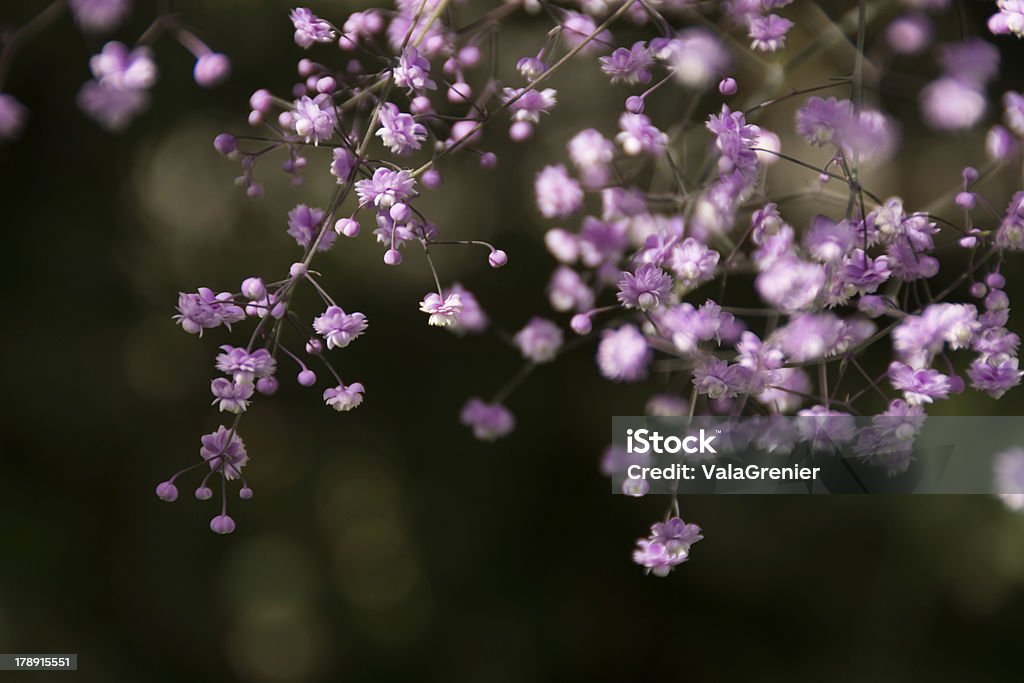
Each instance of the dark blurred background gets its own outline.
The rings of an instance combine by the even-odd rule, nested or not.
[[[0,148],[0,202],[6,306],[0,369],[4,400],[0,481],[0,652],[78,652],[81,681],[465,681],[717,679],[724,680],[1018,680],[1024,616],[1024,520],[988,497],[694,497],[682,501],[683,516],[706,530],[690,561],[665,580],[647,576],[629,560],[633,541],[664,513],[666,500],[613,497],[597,466],[615,414],[637,414],[659,382],[615,387],[599,379],[590,344],[536,373],[508,402],[519,422],[514,435],[493,445],[477,443],[456,418],[468,395],[490,396],[520,365],[494,337],[460,339],[427,326],[416,304],[432,284],[424,263],[410,253],[401,269],[385,267],[367,232],[318,259],[328,287],[344,307],[365,312],[372,323],[366,336],[334,357],[344,377],[365,383],[368,400],[356,412],[338,415],[323,406],[319,393],[285,381],[277,397],[258,401],[242,423],[255,499],[232,504],[239,530],[226,538],[208,532],[215,505],[192,500],[190,479],[174,506],[156,500],[154,485],[197,457],[200,436],[223,422],[208,403],[216,346],[240,338],[215,329],[199,340],[171,322],[177,291],[234,289],[244,276],[281,274],[299,253],[285,232],[285,212],[298,201],[324,206],[331,192],[325,154],[312,155],[305,187],[291,190],[276,158],[259,170],[268,197],[250,202],[232,184],[238,165],[218,157],[210,141],[221,130],[244,131],[248,95],[259,86],[287,93],[301,51],[291,42],[286,1],[197,0],[175,4],[204,39],[233,58],[233,78],[210,92],[191,83],[192,57],[166,38],[155,49],[161,73],[150,110],[120,137],[103,133],[73,105],[99,40],[84,38],[66,17],[19,54],[6,87],[32,110],[23,139]],[[552,263],[540,239],[546,227],[532,205],[532,174],[561,155],[570,134],[591,124],[609,135],[628,89],[607,87],[593,62],[576,64],[554,81],[561,102],[528,146],[511,147],[500,121],[485,139],[501,158],[497,171],[482,174],[471,157],[444,164],[445,185],[420,203],[448,237],[496,240],[511,256],[505,270],[492,271],[479,251],[445,252],[438,261],[444,281],[462,281],[505,328],[516,329],[536,313],[550,311],[543,291]],[[904,60],[871,97],[904,121],[904,151],[864,183],[884,196],[901,194],[913,209],[957,185],[962,164],[983,165],[983,131],[942,138],[922,130],[908,85],[934,76],[931,60]],[[793,87],[810,86],[849,69],[849,51],[822,52],[786,78]],[[537,51],[540,21],[519,18],[501,40],[505,76],[515,57]],[[940,407],[952,414],[1020,414],[1021,390],[998,402],[970,393]],[[984,191],[1000,210],[1020,183],[1019,165],[987,180]],[[1020,44],[1004,40],[1004,79],[991,92],[1020,86]],[[18,0],[0,7],[0,24],[18,25],[44,3]],[[152,18],[156,3],[140,2],[119,39],[138,36]],[[793,108],[786,104],[758,121],[790,140]],[[993,3],[965,3],[968,29],[980,32]],[[774,187],[806,187],[806,173],[775,166]],[[655,122],[682,110],[679,92],[656,101]],[[340,22],[356,5],[320,2],[312,9]],[[959,29],[952,16],[938,21],[940,39],[955,39]],[[306,290],[298,308],[309,317],[320,307]],[[821,207],[790,206],[795,225]],[[806,44],[815,32],[797,28],[790,49]],[[824,12],[839,17],[853,3],[833,3]],[[892,3],[871,6],[884,18],[897,12]],[[697,107],[701,115],[720,105],[710,96]],[[740,88],[757,80],[741,63]],[[464,16],[476,16],[494,3],[477,3]],[[801,146],[798,155],[816,160],[820,151]],[[1011,268],[1011,296],[1024,296]],[[67,674],[36,674],[34,680],[63,680]]]

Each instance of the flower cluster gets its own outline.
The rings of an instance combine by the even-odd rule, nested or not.
[[[231,63],[227,56],[212,50],[196,35],[185,27],[179,15],[163,13],[156,17],[136,43],[130,46],[115,40],[105,43],[100,52],[89,59],[88,64],[92,78],[84,83],[77,95],[77,103],[86,114],[108,131],[115,132],[122,130],[148,106],[150,90],[156,81],[158,70],[152,56],[152,46],[163,34],[169,34],[195,57],[193,75],[195,82],[202,87],[213,87],[225,81],[231,73]],[[17,48],[61,16],[65,9],[69,9],[76,22],[87,35],[104,35],[116,30],[132,9],[132,0],[71,0],[67,3],[54,2],[9,37],[5,37],[0,70],[0,141],[17,138],[28,119],[28,109],[12,95],[3,91],[6,66],[12,61]]]
[[[221,134],[213,143],[219,153],[240,163],[238,183],[250,198],[262,195],[261,162],[277,152],[297,187],[304,171],[331,174],[333,195],[313,204],[297,203],[281,226],[302,251],[281,279],[249,277],[236,292],[199,291],[179,295],[177,322],[193,335],[250,321],[254,329],[246,345],[223,345],[211,387],[215,405],[235,420],[204,438],[199,465],[210,467],[195,495],[208,499],[207,477],[221,478],[222,508],[210,527],[223,534],[234,529],[223,490],[241,478],[243,499],[253,494],[240,475],[248,457],[237,427],[257,396],[277,390],[280,366],[291,366],[301,387],[319,383],[308,363],[323,364],[332,379],[322,393],[326,406],[345,412],[363,403],[363,384],[343,381],[326,354],[346,347],[367,330],[367,316],[333,300],[312,261],[368,228],[385,264],[398,268],[412,252],[423,252],[425,295],[417,298],[426,323],[461,336],[492,330],[522,361],[522,370],[488,398],[469,398],[459,417],[478,439],[492,441],[512,434],[517,422],[507,403],[523,379],[568,351],[591,343],[598,374],[613,383],[657,382],[647,411],[664,415],[797,416],[799,436],[813,444],[850,443],[861,458],[893,475],[906,471],[927,408],[969,389],[998,399],[1021,382],[1018,335],[1011,330],[1005,272],[1024,242],[1024,190],[997,211],[980,181],[1017,161],[1024,132],[1024,96],[1012,90],[1001,94],[1001,112],[991,106],[989,92],[999,81],[1000,52],[987,37],[934,45],[935,25],[949,2],[911,3],[904,15],[871,17],[858,2],[854,56],[840,77],[793,86],[783,74],[787,44],[804,41],[798,62],[821,53],[826,39],[795,28],[788,0],[719,3],[579,2],[569,8],[546,5],[545,32],[502,81],[494,68],[501,19],[537,3],[507,2],[481,16],[444,0],[397,0],[394,11],[364,10],[335,23],[301,7],[289,14],[295,46],[311,55],[297,60],[297,81],[284,96],[260,88],[249,98],[251,135]],[[491,244],[448,232],[423,214],[420,194],[440,190],[446,158],[459,153],[489,170],[498,162],[483,129],[494,121],[506,122],[511,141],[524,144],[560,110],[557,73],[574,58],[606,79],[623,104],[603,125],[578,131],[565,142],[565,156],[537,170],[532,184],[538,215],[557,223],[543,238],[554,262],[546,292],[551,311],[529,316],[518,331],[506,334],[462,283],[443,283],[430,251],[452,245],[486,249],[489,266],[501,268],[509,256]],[[866,170],[893,157],[912,122],[899,125],[879,84],[887,67],[866,63],[864,48],[875,35],[884,37],[885,64],[930,53],[936,68],[916,94],[919,119],[939,134],[988,126],[982,170],[963,163],[955,187],[928,204],[872,191]],[[637,543],[635,562],[660,577],[687,560],[701,529],[680,519],[675,498],[666,520]],[[91,64],[97,87],[143,98],[156,73],[145,46],[109,45]],[[989,28],[997,35],[1022,34],[1020,2],[1000,2]],[[308,325],[294,307],[294,291],[311,286],[324,304]],[[0,133],[17,128],[25,113],[0,94]],[[781,164],[802,177],[804,190],[781,192],[772,170]],[[765,128],[761,114],[788,102],[796,110],[791,120]],[[177,498],[176,480],[188,468],[157,487],[164,500]],[[111,121],[134,108],[94,107]],[[629,41],[616,42],[620,19],[631,24]],[[854,434],[853,416],[870,417],[870,428]],[[759,438],[785,444],[783,437],[767,429]]]

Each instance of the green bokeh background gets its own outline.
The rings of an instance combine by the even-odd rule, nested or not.
[[[598,378],[591,344],[533,375],[509,400],[520,426],[511,438],[480,445],[456,421],[467,396],[492,394],[519,367],[517,358],[492,337],[461,339],[426,326],[416,304],[431,285],[428,269],[411,251],[400,269],[385,267],[367,232],[317,260],[327,285],[342,305],[368,314],[368,335],[334,357],[343,375],[367,385],[365,406],[342,416],[324,408],[318,393],[286,381],[276,398],[258,401],[242,423],[255,499],[232,507],[239,531],[219,538],[206,529],[215,508],[184,495],[173,507],[154,498],[154,484],[197,456],[198,437],[222,422],[207,403],[215,347],[232,339],[221,329],[198,338],[181,333],[170,320],[178,290],[234,288],[246,275],[281,274],[299,254],[285,231],[285,212],[298,201],[323,206],[332,189],[324,154],[311,155],[306,186],[291,190],[276,158],[259,170],[268,197],[248,202],[232,184],[238,166],[216,155],[209,142],[221,130],[243,131],[247,97],[258,86],[287,92],[301,51],[290,42],[286,2],[194,1],[175,5],[212,45],[232,55],[235,71],[228,85],[206,92],[190,83],[191,57],[167,39],[156,50],[161,73],[150,110],[120,137],[104,134],[72,104],[100,41],[83,38],[66,17],[20,53],[7,87],[33,111],[24,138],[0,149],[5,315],[0,371],[4,401],[0,485],[0,652],[78,652],[81,681],[360,681],[701,680],[1018,680],[1024,619],[1024,520],[987,497],[695,497],[683,501],[683,514],[706,530],[690,561],[667,579],[647,578],[630,560],[631,542],[664,512],[664,500],[614,497],[596,467],[615,414],[637,414],[657,383],[615,387]],[[576,130],[592,125],[610,135],[627,88],[608,89],[593,63],[577,63],[553,80],[562,101],[529,146],[511,147],[499,122],[485,140],[501,157],[498,170],[482,173],[469,157],[445,163],[446,184],[419,204],[450,238],[493,239],[510,253],[510,265],[494,272],[477,251],[440,253],[441,277],[467,285],[504,328],[515,329],[547,305],[543,290],[552,262],[540,242],[546,227],[531,203],[532,178]],[[906,60],[869,95],[905,121],[902,154],[864,182],[884,196],[901,194],[912,208],[955,186],[963,163],[983,164],[982,132],[942,137],[921,130],[912,91],[935,72],[923,59]],[[786,77],[792,88],[813,85],[850,67],[842,46],[820,54]],[[1018,414],[1024,408],[1019,390],[998,403],[971,393],[940,406],[952,414]],[[502,39],[503,63],[538,49],[537,20],[516,19]],[[1022,86],[1020,44],[1003,40],[1004,74],[991,92]],[[999,208],[1021,184],[1020,166],[997,173],[983,188]],[[43,3],[24,1],[0,6],[0,25],[18,25]],[[655,122],[682,112],[688,96],[668,93],[653,103]],[[793,109],[787,103],[758,121],[789,139]],[[807,173],[776,166],[774,188],[806,188]],[[156,4],[141,1],[121,38],[141,34]],[[992,3],[964,3],[970,30],[980,30]],[[321,1],[313,9],[338,21],[354,6]],[[797,226],[821,206],[802,202],[787,214]],[[755,64],[738,69],[741,89],[759,83]],[[950,16],[939,21],[940,38],[955,39],[958,25]],[[816,32],[797,28],[790,49],[806,45]],[[1014,300],[1023,295],[1013,263],[1007,268]],[[298,307],[307,316],[319,307],[307,290]],[[838,18],[851,3],[833,3],[824,12]],[[462,16],[475,16],[494,3],[476,3]],[[34,680],[63,680],[68,674],[36,674]],[[802,157],[817,160],[821,152],[801,146]],[[871,5],[891,17],[896,3]],[[708,96],[699,112],[719,106]]]

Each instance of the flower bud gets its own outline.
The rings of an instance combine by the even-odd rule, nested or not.
[[[197,488],[194,492],[195,498],[202,501],[208,500],[213,497],[213,492],[211,488],[204,486],[202,486]]]
[[[643,113],[645,106],[644,97],[634,95],[627,98],[625,104],[625,109],[632,114],[639,114]]]
[[[250,500],[253,496],[253,490],[248,487],[243,487],[239,492],[239,497],[244,500]]]
[[[391,266],[395,266],[399,265],[402,261],[402,257],[400,253],[397,249],[390,249],[385,252],[384,259],[385,264]]]
[[[234,135],[223,133],[216,136],[214,142],[215,149],[222,155],[227,156],[234,154],[237,150],[237,141]]]
[[[166,481],[159,484],[156,488],[156,495],[162,500],[169,502],[174,502],[178,497],[178,491],[175,485],[170,481]]]
[[[213,532],[224,535],[232,533],[236,529],[234,520],[229,515],[218,515],[211,520],[210,527]]]
[[[258,277],[249,277],[244,280],[241,285],[241,293],[248,298],[254,300],[263,298],[266,294],[266,288],[262,279]]]
[[[274,394],[278,388],[278,383],[275,377],[265,377],[257,380],[256,384],[256,388],[260,393],[268,396]]]
[[[588,314],[575,314],[570,322],[570,326],[576,333],[581,335],[588,334],[592,329],[592,322]]]
[[[343,235],[350,238],[356,237],[360,231],[360,224],[355,220],[351,218],[342,218],[335,222],[334,230],[340,235]]]
[[[194,66],[194,78],[197,84],[207,88],[218,85],[229,77],[231,69],[231,64],[229,59],[225,54],[210,52],[199,57]]]
[[[737,82],[732,77],[728,77],[722,80],[721,80],[718,86],[719,92],[724,96],[730,96],[736,94],[738,89]]]
[[[507,264],[508,258],[505,251],[497,249],[490,253],[488,260],[491,267],[496,268],[500,268]]]

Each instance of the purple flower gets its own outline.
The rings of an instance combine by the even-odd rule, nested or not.
[[[720,341],[723,328],[727,328],[733,322],[733,316],[722,311],[721,307],[709,299],[699,309],[687,302],[655,312],[654,316],[660,330],[669,336],[678,350],[683,353],[694,353],[701,342],[713,340]]]
[[[69,5],[75,19],[85,31],[97,33],[108,32],[116,28],[120,24],[131,9],[131,0],[70,0]]]
[[[991,16],[988,22],[988,27],[991,32],[998,35],[1012,33],[1024,39],[1024,0],[997,0],[998,13]]]
[[[773,52],[784,46],[786,35],[793,25],[791,21],[773,14],[769,14],[762,17],[755,17],[749,20],[749,36],[752,40],[751,46],[754,50]]]
[[[1018,135],[1024,136],[1024,95],[1013,91],[1007,91],[1003,96],[1002,101],[1004,108],[1004,118],[1006,125]]]
[[[582,206],[583,198],[583,192],[578,182],[571,178],[564,165],[546,166],[537,175],[535,181],[535,191],[537,205],[542,215],[547,218],[564,217],[574,213]]]
[[[674,554],[670,552],[665,544],[647,539],[637,539],[637,548],[633,554],[634,562],[644,567],[651,573],[659,577],[666,577],[674,568],[688,559],[688,553],[680,553]]]
[[[920,104],[924,120],[930,127],[944,131],[969,129],[980,121],[987,109],[987,102],[985,94],[977,85],[949,77],[944,77],[930,83],[920,91]]]
[[[756,144],[760,130],[747,124],[743,112],[732,112],[727,105],[723,105],[720,115],[712,115],[705,126],[716,136],[716,147],[722,154],[719,164],[719,172],[728,173],[737,168],[749,173],[756,173],[758,158],[756,153],[751,150]]]
[[[867,294],[876,291],[879,285],[886,281],[891,275],[888,265],[888,257],[883,255],[873,259],[867,255],[862,249],[856,249],[843,260],[843,269],[841,275],[843,283],[861,294]]]
[[[472,428],[475,438],[485,441],[492,441],[507,435],[514,429],[515,423],[514,417],[509,410],[499,403],[487,403],[478,398],[471,398],[461,411],[460,420],[462,424]]]
[[[324,210],[314,207],[309,207],[304,204],[298,204],[288,214],[288,226],[287,233],[292,236],[301,247],[308,248],[316,238],[322,227],[322,222],[324,218]],[[323,234],[317,246],[317,251],[327,251],[333,244],[337,236],[334,232],[327,230]]]
[[[118,132],[126,126],[142,111],[148,106],[149,100],[148,93],[141,90],[121,89],[106,85],[91,79],[83,85],[77,96],[77,103],[82,110],[110,132]]]
[[[934,31],[932,24],[926,15],[920,14],[908,14],[897,18],[890,22],[886,30],[886,39],[891,49],[898,54],[910,55],[919,53],[932,41]]]
[[[644,43],[640,41],[633,44],[631,48],[620,47],[613,51],[611,55],[599,58],[602,71],[610,77],[612,83],[624,83],[632,85],[649,82],[651,78],[650,68],[654,61]]]
[[[853,115],[853,106],[851,100],[841,100],[831,97],[826,100],[812,95],[796,113],[796,129],[811,145],[822,146],[829,143],[840,144],[842,131],[849,125]]]
[[[827,313],[812,314],[808,313],[793,316],[786,325],[775,331],[771,337],[773,342],[777,342],[790,360],[800,363],[816,360],[833,355],[841,350],[845,328],[843,321],[833,314]]]
[[[193,71],[193,76],[196,83],[203,87],[213,87],[225,81],[230,76],[231,64],[229,59],[225,54],[209,52],[197,58]]]
[[[513,121],[522,121],[532,123],[539,123],[540,115],[546,113],[557,104],[557,91],[549,88],[542,90],[519,88],[503,88],[502,103],[512,102],[508,109],[512,112]]]
[[[825,216],[819,215],[812,220],[811,226],[805,236],[804,241],[811,255],[816,259],[823,262],[836,262],[843,258],[855,244],[855,236],[848,220],[836,222]]]
[[[335,176],[338,184],[344,184],[351,177],[352,173],[358,162],[353,153],[342,147],[337,147],[332,150],[333,159],[330,168],[331,175]]]
[[[271,377],[276,369],[276,361],[267,349],[260,349],[250,352],[241,347],[234,347],[230,345],[221,345],[222,352],[216,358],[216,368],[220,371],[231,376],[236,384],[252,384],[257,379]]]
[[[202,287],[195,293],[180,293],[177,308],[179,313],[172,318],[188,333],[201,335],[203,330],[213,328],[223,324],[229,328],[232,324],[245,318],[245,311],[234,303],[232,294],[228,292],[217,294],[208,288]]]
[[[368,325],[364,314],[357,312],[348,315],[340,306],[331,306],[321,315],[316,317],[313,322],[313,329],[325,338],[329,349],[346,347],[366,330]]]
[[[731,365],[719,358],[710,356],[700,360],[694,369],[692,380],[697,392],[712,399],[731,398],[748,391],[752,373],[750,369],[738,364]]]
[[[514,341],[519,348],[524,358],[535,363],[544,363],[553,361],[563,343],[563,332],[556,324],[549,320],[539,317],[535,317],[514,336]]]
[[[462,310],[461,296],[457,293],[452,293],[443,298],[435,291],[425,296],[420,303],[420,311],[429,314],[429,325],[445,327],[455,323]]]
[[[232,480],[240,477],[241,468],[246,465],[248,459],[243,440],[233,431],[221,425],[217,431],[201,437],[200,456],[209,463],[211,470],[221,472],[226,479]]]
[[[634,156],[642,154],[658,155],[663,152],[668,142],[668,136],[652,124],[649,118],[641,114],[636,114],[625,112],[619,117],[619,125],[621,132],[616,135],[616,141],[620,144],[627,155]]]
[[[416,47],[408,45],[400,56],[398,65],[394,68],[392,73],[395,85],[402,88],[406,88],[409,93],[422,93],[427,90],[436,89],[436,83],[430,79],[430,61],[420,55]]]
[[[619,291],[616,297],[625,308],[638,308],[645,311],[659,306],[666,301],[670,294],[672,286],[672,278],[656,265],[650,264],[645,264],[636,269],[635,273],[623,272],[622,277],[618,283]]]
[[[356,382],[346,386],[342,383],[335,387],[326,389],[323,393],[323,398],[326,404],[331,407],[340,412],[348,411],[357,407],[362,403],[364,388],[361,383]]]
[[[426,137],[427,133],[426,128],[421,124],[416,122],[410,114],[400,112],[397,106],[391,103],[386,103],[380,108],[379,119],[381,126],[376,133],[383,143],[393,154],[406,155],[421,148],[422,142]]]
[[[642,380],[647,374],[647,368],[653,355],[643,334],[633,325],[625,325],[615,330],[604,330],[597,351],[597,362],[601,373],[606,379],[622,382],[632,382]]]
[[[142,90],[150,88],[156,80],[157,68],[151,57],[150,49],[145,46],[132,49],[117,41],[112,41],[105,44],[100,53],[90,58],[89,65],[95,79],[102,85],[121,90]]]
[[[826,281],[826,273],[821,265],[804,261],[791,257],[777,260],[766,270],[758,275],[755,281],[755,287],[764,300],[786,314],[815,308]]]
[[[888,368],[888,377],[894,388],[901,390],[908,405],[917,406],[927,403],[931,403],[936,399],[947,399],[952,388],[949,377],[933,369],[914,369],[907,365],[895,360]]]
[[[1024,372],[1018,370],[1018,359],[1011,356],[998,355],[987,357],[980,357],[973,362],[968,369],[967,373],[972,383],[972,387],[978,390],[987,392],[990,396],[997,399],[1002,397],[1008,390],[1018,385]]]
[[[678,80],[686,86],[695,89],[704,89],[717,80],[729,64],[729,53],[720,40],[710,31],[699,27],[682,31],[676,39],[670,41],[660,50],[653,50],[656,57],[667,61]]]
[[[693,524],[688,524],[678,517],[674,517],[663,523],[655,523],[651,528],[651,540],[657,542],[665,544],[670,552],[675,553],[689,551],[690,546],[703,539],[700,526]]]
[[[595,129],[586,129],[577,134],[568,142],[567,149],[570,159],[579,172],[584,185],[592,188],[606,184],[610,178],[610,171],[609,166],[614,158],[614,144]]]
[[[18,136],[26,121],[28,116],[28,111],[14,96],[0,92],[0,140],[7,139],[13,139]]]
[[[254,391],[254,385],[250,383],[237,383],[224,378],[217,378],[211,381],[211,391],[214,397],[213,404],[218,405],[220,411],[225,411],[237,414],[246,411]]]
[[[315,43],[327,43],[333,41],[335,37],[334,27],[328,21],[321,19],[315,15],[307,8],[300,8],[292,9],[290,17],[295,30],[294,39],[298,46],[307,49]]]
[[[965,83],[981,86],[992,80],[997,74],[999,69],[1000,55],[996,46],[981,38],[971,38],[961,42],[942,45],[939,50],[939,60],[947,75]]]
[[[1024,250],[1024,191],[1014,194],[1008,206],[1006,214],[1001,223],[996,235],[996,243],[1000,248],[1018,251]]]
[[[1014,447],[993,455],[994,491],[1009,509],[1017,511],[1024,510],[1024,448]]]
[[[553,309],[560,312],[566,312],[571,310],[584,311],[592,307],[594,302],[594,292],[583,280],[579,273],[572,269],[565,266],[559,266],[554,272],[548,287],[548,294],[550,303]]]
[[[415,180],[407,170],[395,171],[382,167],[375,170],[373,176],[369,179],[364,179],[355,183],[355,189],[358,196],[360,206],[366,206],[371,204],[382,209],[390,209],[396,202],[403,202],[414,195]]]
[[[488,318],[474,295],[460,284],[456,283],[444,292],[445,298],[452,294],[457,294],[463,309],[454,322],[446,329],[457,334],[473,333],[474,334],[482,332],[487,328]]]
[[[314,99],[304,95],[294,102],[293,111],[286,114],[290,127],[308,143],[318,144],[332,137],[337,118],[333,100],[329,94],[319,94]]]
[[[691,288],[714,278],[720,255],[717,251],[709,249],[706,245],[691,237],[676,245],[671,249],[668,260],[669,267],[684,287]]]
[[[813,451],[833,451],[838,447],[851,441],[856,434],[857,427],[854,417],[846,413],[829,409],[824,406],[818,405],[811,408],[798,411],[796,420],[797,430],[802,440],[807,442]]]
[[[561,26],[561,33],[568,48],[572,49],[580,45],[596,31],[597,25],[590,16],[569,10],[565,11]],[[612,37],[609,31],[605,30],[596,35],[581,51],[585,54],[592,54],[604,51],[610,46]]]

